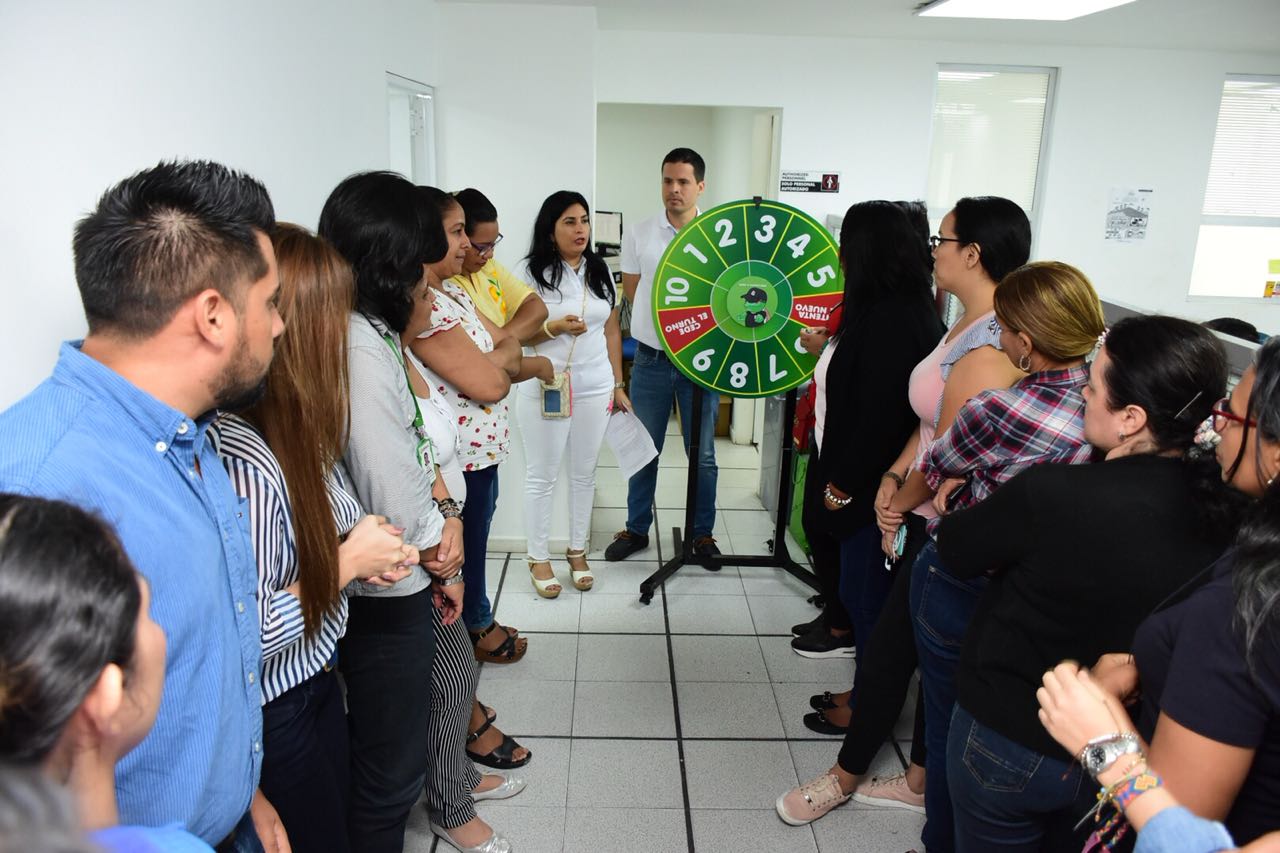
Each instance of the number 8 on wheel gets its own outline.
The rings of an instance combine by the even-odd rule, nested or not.
[[[802,328],[827,326],[831,312],[844,296],[837,246],[827,230],[801,210],[773,201],[737,201],[715,207],[694,219],[677,234],[660,261],[654,279],[653,306],[655,327],[668,355],[686,377],[709,390],[736,397],[774,396],[797,386],[810,377],[818,361],[799,346]]]

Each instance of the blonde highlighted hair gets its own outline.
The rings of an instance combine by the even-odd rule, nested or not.
[[[1075,267],[1057,261],[1030,262],[1008,273],[994,291],[994,309],[998,320],[1007,331],[1028,334],[1035,349],[1051,360],[1063,362],[1085,357],[1093,350],[1105,327],[1100,299],[1088,278]]]

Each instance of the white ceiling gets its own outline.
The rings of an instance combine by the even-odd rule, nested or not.
[[[1243,51],[1280,54],[1280,0],[1142,0],[1069,22],[993,21],[923,18],[911,14],[920,0],[657,0],[562,0],[553,4],[537,0],[446,0],[446,2],[502,3],[596,7],[599,29],[827,36],[981,42],[1124,46],[1147,48]]]

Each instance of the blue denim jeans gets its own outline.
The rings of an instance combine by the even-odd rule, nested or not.
[[[921,837],[928,853],[951,853],[955,848],[952,808],[947,782],[947,742],[957,693],[956,674],[963,640],[980,595],[987,585],[987,577],[964,581],[953,577],[940,562],[935,541],[930,539],[923,547],[912,568],[910,603],[924,698],[926,745],[926,821]]]
[[[217,853],[266,853],[258,836],[252,820],[252,814],[247,812],[237,825],[230,836],[216,847]]]
[[[651,436],[658,451],[662,450],[673,397],[678,405],[685,450],[689,451],[692,403],[694,386],[669,360],[665,352],[638,343],[631,374],[630,397],[635,413]],[[715,421],[719,406],[719,395],[704,390],[699,445],[697,490],[698,494],[693,533],[695,537],[711,535],[715,520],[715,504],[718,470],[715,459],[714,441]],[[628,487],[628,509],[627,530],[634,534],[647,535],[653,521],[653,508],[659,461],[655,458],[630,479]]]
[[[462,515],[464,558],[462,570],[465,582],[462,618],[467,628],[472,631],[481,631],[494,622],[491,606],[487,593],[485,574],[487,543],[498,496],[498,465],[479,470],[463,472],[467,493]]]
[[[956,849],[961,853],[1000,851],[1080,850],[1081,839],[1072,835],[1071,826],[1087,809],[1095,787],[1077,763],[1044,755],[1006,738],[975,720],[963,707],[955,706],[947,747],[948,781],[955,808]]]
[[[873,524],[859,530],[851,536],[840,541],[840,568],[839,591],[841,603],[848,614],[853,631],[856,651],[855,659],[860,662],[866,660],[866,647],[888,596],[895,573],[885,569],[885,556],[880,548],[881,536],[879,528]]]

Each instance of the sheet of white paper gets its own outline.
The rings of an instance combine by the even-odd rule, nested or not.
[[[605,438],[616,459],[623,476],[628,479],[656,457],[658,453],[652,439],[640,420],[631,412],[619,411],[609,417]]]

